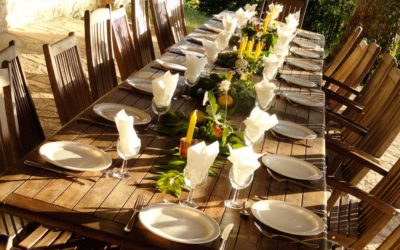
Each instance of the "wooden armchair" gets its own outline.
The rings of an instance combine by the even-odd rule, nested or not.
[[[14,149],[18,157],[24,155],[39,144],[44,141],[45,136],[41,125],[29,90],[27,84],[24,72],[20,61],[18,52],[14,41],[10,41],[9,46],[3,50],[0,51],[0,64],[2,68],[9,68],[12,73],[11,78],[13,97],[15,101],[15,112],[9,114],[12,119],[14,124],[11,127],[16,139],[18,149]]]
[[[141,67],[141,63],[138,62],[141,61],[140,54],[134,48],[127,19],[125,8],[126,7],[122,6],[120,8],[112,11],[112,25],[114,46],[114,50],[119,71],[121,75],[121,80],[126,80],[132,73],[137,71]]]
[[[143,67],[151,62],[156,59],[153,45],[151,33],[150,23],[149,4],[149,0],[133,0],[131,5],[132,11],[132,25],[133,35],[135,50],[137,53],[137,57],[140,62],[139,67]]]
[[[184,1],[182,0],[166,0],[167,9],[170,23],[175,43],[179,42],[179,41],[187,35],[187,31],[186,26],[184,11]]]
[[[363,249],[386,225],[392,218],[400,213],[400,209],[398,209],[400,202],[400,160],[398,160],[391,170],[384,175],[382,180],[368,193],[361,190],[349,183],[344,181],[340,181],[334,178],[328,176],[327,182],[330,186],[336,189],[349,194],[361,200],[356,202],[347,196],[342,196],[338,206],[334,207],[330,210],[330,214],[328,218],[328,237],[343,246],[355,249]]]
[[[259,17],[263,19],[265,18],[265,12],[268,11],[268,5],[272,3],[279,4],[283,5],[283,9],[279,17],[278,18],[279,21],[285,21],[285,17],[290,14],[295,12],[300,11],[299,29],[300,27],[301,29],[304,19],[304,17],[306,13],[307,6],[309,1],[307,0],[263,0],[260,7],[259,13]]]
[[[89,77],[92,97],[94,101],[105,94],[118,84],[116,74],[114,61],[112,37],[111,22],[111,9],[109,8],[99,8],[93,11],[85,11],[84,19],[85,25],[85,40]]]
[[[151,9],[153,24],[161,54],[165,53],[168,47],[169,47],[176,43],[172,29],[168,12],[166,0],[149,0]]]
[[[65,124],[86,108],[91,105],[93,99],[92,99],[87,81],[83,71],[79,52],[74,33],[72,31],[67,37],[53,44],[45,44],[43,47],[47,68],[53,93],[60,119],[62,124]]]
[[[52,230],[40,225],[39,226],[29,223],[21,218],[12,215],[3,210],[0,205],[0,250],[18,249],[31,249],[38,248],[45,249],[48,247],[51,249],[62,249],[77,245],[77,240],[82,237],[75,237],[69,232],[58,230]],[[12,145],[16,143],[21,139],[11,132],[13,128],[17,123],[14,122],[15,114],[18,110],[17,91],[15,88],[14,76],[15,68],[10,64],[8,68],[0,69],[0,175],[5,170],[16,163],[20,158],[20,152],[15,152],[15,147]],[[31,148],[25,148],[31,150],[37,145],[31,145]],[[24,143],[29,138],[23,138]]]

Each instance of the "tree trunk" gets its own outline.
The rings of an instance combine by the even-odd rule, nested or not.
[[[362,36],[370,40],[376,40],[378,44],[382,47],[382,51],[388,52],[393,43],[400,25],[400,0],[358,0],[356,7],[339,44],[335,47],[333,55],[341,48],[357,25],[363,25],[363,31]]]

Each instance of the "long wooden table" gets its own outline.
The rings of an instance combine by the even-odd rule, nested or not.
[[[149,171],[161,156],[157,152],[144,149],[148,147],[161,148],[175,146],[179,139],[159,135],[142,127],[137,127],[142,143],[142,150],[138,158],[129,162],[129,171],[132,179],[122,180],[106,177],[111,168],[120,166],[121,161],[115,151],[108,152],[114,157],[112,167],[104,172],[83,172],[81,176],[91,176],[95,181],[67,179],[60,175],[26,166],[21,162],[8,170],[0,178],[0,192],[1,210],[24,218],[67,230],[89,237],[130,248],[140,249],[159,248],[176,249],[217,248],[220,243],[219,238],[212,243],[201,245],[186,245],[165,240],[149,232],[138,222],[131,233],[124,233],[123,228],[131,214],[131,210],[139,194],[145,194],[147,204],[162,202],[166,200],[173,202],[186,198],[186,191],[179,199],[169,194],[163,194],[153,189],[151,185],[152,181],[146,178],[152,175]],[[228,176],[230,163],[226,162],[223,168],[219,169],[219,177],[209,177],[207,183],[193,193],[195,201],[200,204],[200,209],[214,218],[220,224],[221,230],[229,223],[234,223],[234,227],[227,243],[227,249],[296,249],[305,247],[277,238],[271,239],[262,237],[254,225],[252,219],[241,218],[239,211],[225,208],[224,203],[233,193]],[[324,121],[324,109],[306,108],[290,104],[282,97],[277,98],[271,113],[276,113],[280,119],[292,121],[306,126],[317,132],[318,139],[297,141],[276,139],[267,133],[263,142],[255,148],[259,152],[288,155],[306,160],[325,170]],[[286,201],[309,208],[325,211],[326,199],[326,184],[324,178],[313,183],[319,190],[303,188],[291,183],[279,183],[268,175],[266,169],[263,165],[256,172],[252,185],[240,193],[240,200],[249,199],[250,206],[260,198]],[[77,117],[57,132],[49,141],[67,140],[85,143],[101,148],[106,148],[115,144],[118,137],[117,130],[80,121]],[[116,87],[112,91],[96,102],[109,102],[126,104],[149,112],[155,118],[151,110],[151,97],[146,95]],[[279,91],[292,91],[311,95],[324,101],[324,93],[319,89],[302,88],[279,81]],[[321,72],[310,73],[285,65],[281,73],[294,75],[312,80],[317,83],[321,82]],[[196,107],[193,101],[180,98],[172,101],[172,110],[179,110],[188,114]],[[135,77],[154,78],[164,73],[148,65],[134,75]],[[185,58],[176,54],[167,53],[162,56],[165,61],[184,62]],[[37,148],[25,157],[45,164],[38,154]],[[93,115],[90,107],[79,116]],[[321,36],[316,42],[323,48],[325,39]],[[317,241],[322,249],[326,248],[326,240]],[[210,19],[208,24],[217,25],[222,24]],[[194,32],[205,32],[199,29]],[[321,65],[323,60],[317,60]]]

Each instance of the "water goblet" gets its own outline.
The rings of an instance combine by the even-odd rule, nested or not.
[[[233,169],[233,167],[232,166],[229,173],[229,177],[231,184],[235,191],[234,192],[232,199],[228,200],[225,201],[225,206],[229,208],[236,209],[242,209],[243,205],[238,200],[239,190],[241,190],[247,188],[251,183],[253,179],[254,175],[254,173],[253,173],[242,183],[237,183],[235,180]]]
[[[180,206],[181,205],[188,206],[193,208],[197,208],[198,204],[195,203],[192,198],[195,187],[196,188],[204,184],[206,181],[208,175],[207,171],[204,176],[198,176],[198,173],[195,173],[196,171],[192,169],[190,170],[189,171],[186,167],[183,172],[184,178],[184,179],[186,186],[189,190],[189,192],[186,200],[183,200],[179,201]]]
[[[251,136],[247,133],[249,133],[247,129],[245,129],[244,134],[244,136],[245,144],[249,146],[249,145],[253,146],[257,145],[261,142],[264,137],[264,133],[262,133],[258,136],[254,137],[256,136]]]
[[[116,169],[115,167],[109,174],[109,176],[112,177],[120,179],[125,179],[130,178],[130,176],[127,172],[126,170],[127,166],[127,161],[130,159],[134,158],[138,154],[140,149],[140,145],[134,148],[128,150],[124,149],[121,143],[121,142],[120,138],[117,143],[117,150],[119,157],[123,159],[123,162],[120,168]]]

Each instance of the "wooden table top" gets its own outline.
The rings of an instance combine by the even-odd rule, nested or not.
[[[174,249],[217,248],[220,243],[219,238],[212,243],[201,245],[186,245],[165,240],[149,232],[138,221],[131,233],[124,233],[123,228],[131,214],[131,210],[139,194],[144,194],[148,204],[166,201],[173,202],[186,198],[187,193],[183,192],[179,199],[169,194],[163,194],[153,189],[151,185],[152,181],[145,178],[152,175],[149,171],[160,157],[159,153],[144,149],[149,146],[159,148],[175,146],[178,139],[159,135],[142,127],[136,127],[143,144],[139,158],[129,161],[128,168],[131,178],[126,180],[121,180],[105,177],[113,167],[120,167],[121,161],[115,151],[108,152],[113,158],[112,167],[105,172],[82,172],[81,176],[91,176],[95,181],[67,179],[60,175],[26,166],[22,162],[7,170],[0,178],[0,209],[31,220],[67,230],[86,236],[131,248],[161,248]],[[200,205],[199,209],[211,216],[220,224],[221,230],[229,223],[234,223],[234,227],[227,243],[226,249],[296,249],[306,247],[283,240],[261,237],[252,219],[241,219],[239,211],[225,208],[224,203],[233,193],[228,175],[231,164],[227,161],[223,168],[219,168],[219,177],[209,177],[206,184],[195,190],[193,199]],[[255,149],[259,152],[288,155],[303,159],[325,170],[324,108],[306,108],[290,104],[282,97],[276,99],[274,106],[270,113],[276,113],[279,118],[305,125],[317,132],[319,138],[312,140],[289,141],[276,139],[266,132],[265,140]],[[265,167],[261,166],[256,172],[253,183],[247,188],[240,191],[239,197],[242,201],[248,198],[251,206],[259,197],[274,200],[281,200],[297,204],[307,208],[325,210],[326,200],[326,187],[325,178],[312,182],[319,190],[303,188],[291,183],[280,183],[270,177]],[[80,121],[76,118],[66,125],[48,140],[53,141],[64,140],[81,142],[100,148],[106,148],[117,143],[118,133],[116,129],[95,125]],[[140,93],[115,87],[112,91],[96,102],[109,102],[126,104],[147,111],[157,120],[151,109],[151,97]],[[324,101],[324,93],[319,89],[302,88],[279,81],[279,91],[291,91],[311,95]],[[285,65],[281,73],[294,75],[320,83],[322,72],[310,73]],[[172,101],[172,110],[180,110],[187,114],[193,110],[196,105],[192,101],[179,98]],[[135,77],[154,78],[165,73],[148,65],[134,74]],[[172,62],[184,62],[185,58],[176,54],[166,53],[161,58]],[[26,159],[44,163],[36,149],[27,155]],[[324,38],[314,41],[324,48]],[[318,242],[321,248],[326,248],[326,241],[322,240]],[[209,19],[209,24],[220,25],[222,24]],[[81,114],[85,116],[92,112],[90,108]],[[311,60],[322,64],[323,60]],[[194,32],[205,32],[198,30]]]

